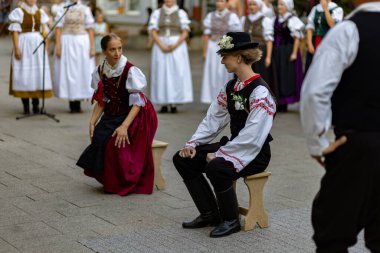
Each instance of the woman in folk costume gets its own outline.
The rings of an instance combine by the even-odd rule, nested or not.
[[[54,75],[55,83],[54,92],[57,97],[69,100],[70,113],[77,113],[81,112],[80,100],[87,99],[92,97],[91,80],[91,70],[95,68],[95,61],[94,34],[93,30],[94,20],[90,8],[81,3],[79,0],[73,0],[66,3],[66,5],[77,3],[76,5],[72,6],[57,26],[56,33],[55,56]],[[63,11],[56,16],[56,21],[63,15]]]
[[[343,20],[344,13],[342,8],[335,3],[330,0],[321,0],[319,4],[313,7],[308,17],[308,22],[306,26],[307,34],[308,53],[307,54],[305,69],[305,73],[306,73],[312,61],[315,51],[319,45],[323,38],[327,33],[329,29],[339,22]]]
[[[208,14],[207,15],[203,22],[204,28],[204,32],[203,57],[205,60],[202,84],[201,97],[201,102],[208,104],[212,103],[225,83],[233,77],[233,73],[228,73],[224,66],[220,63],[221,57],[216,53],[219,49],[218,42],[221,37],[228,32],[232,32],[241,31],[241,24],[238,16],[234,13],[228,10],[227,5],[228,0],[216,0],[216,10]]]
[[[229,72],[236,74],[235,78],[227,82],[209,108],[207,114],[192,137],[179,152],[174,155],[173,160],[175,166],[182,178],[200,214],[197,218],[189,222],[183,222],[182,227],[190,229],[211,226],[216,226],[210,233],[211,237],[227,236],[240,230],[239,214],[237,197],[232,183],[241,177],[255,174],[264,171],[270,162],[271,152],[269,143],[272,139],[270,133],[276,108],[275,100],[267,84],[258,74],[253,72],[251,65],[260,59],[261,53],[257,43],[252,43],[248,33],[240,32],[231,32],[224,36],[219,44],[221,48],[218,52],[222,57],[222,63]],[[231,131],[231,138],[223,137],[219,142],[211,143],[229,123]],[[212,190],[203,173],[208,177],[214,189]],[[214,193],[215,191],[217,199],[215,200]]]
[[[92,75],[92,86],[95,90],[93,97],[95,104],[89,124],[89,131],[91,142],[78,160],[77,165],[83,168],[86,175],[96,178],[104,187],[105,192],[117,194],[123,196],[130,193],[151,194],[153,189],[154,175],[154,169],[152,151],[152,143],[157,127],[157,117],[153,106],[142,91],[146,88],[146,78],[139,68],[135,67],[122,53],[122,41],[116,34],[108,34],[101,41],[101,46],[106,59],[97,67]]]
[[[12,33],[13,49],[11,65],[10,88],[10,95],[21,98],[23,105],[23,111],[25,115],[30,113],[30,103],[29,99],[32,97],[33,113],[39,113],[39,98],[45,97],[46,98],[52,97],[52,85],[48,57],[46,52],[45,59],[45,67],[43,64],[43,53],[44,48],[40,47],[34,55],[33,52],[44,38],[43,35],[49,18],[45,12],[37,7],[36,0],[25,0],[20,6],[12,11],[9,16],[10,25],[8,29]],[[45,92],[43,95],[43,69],[45,69]]]
[[[267,58],[268,64],[275,64],[272,68],[275,82],[276,82],[275,87],[277,87],[279,95],[278,108],[278,112],[287,112],[287,105],[298,102],[300,98],[300,92],[303,79],[302,59],[299,49],[300,40],[303,38],[303,33],[304,25],[300,19],[292,13],[294,6],[293,0],[279,0],[278,5],[278,12],[279,14],[274,21],[274,36],[273,55],[268,46]]]
[[[271,19],[264,16],[261,10],[263,6],[263,0],[248,0],[249,10],[249,15],[242,18],[243,31],[249,33],[251,37],[251,41],[258,43],[260,48],[263,53],[262,58],[257,62],[252,65],[254,72],[259,73],[264,80],[269,83],[272,91],[276,94],[277,89],[271,86],[275,83],[270,77],[268,69],[270,66],[270,59],[266,59],[267,53],[267,47],[272,52],[273,30],[273,23]]]
[[[273,19],[277,16],[276,15],[274,11],[273,4],[272,6],[271,0],[263,0],[263,3],[261,11],[262,11],[263,15],[271,19]]]
[[[149,26],[154,43],[152,50],[151,73],[151,92],[152,102],[162,106],[160,112],[163,113],[168,112],[169,105],[172,113],[177,113],[177,104],[189,103],[193,101],[192,83],[190,65],[186,40],[188,36],[190,21],[185,11],[179,8],[175,0],[165,0],[162,8],[155,10],[150,17]]]

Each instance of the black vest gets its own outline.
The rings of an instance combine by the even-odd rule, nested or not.
[[[379,81],[380,66],[379,62],[380,56],[380,52],[379,48],[380,42],[380,26],[375,24],[380,24],[380,12],[360,12],[349,19],[356,24],[359,34],[360,39],[357,57],[351,66],[344,71],[340,82],[335,90],[331,100],[332,104],[332,122],[336,129],[364,131],[380,131],[380,79]]]
[[[255,88],[261,85],[266,87],[270,91],[269,87],[263,79],[260,77],[255,79],[241,90],[239,91],[234,91],[234,86],[238,80],[236,78],[232,79],[227,85],[226,89],[227,97],[227,108],[230,115],[230,120],[231,140],[233,140],[245,126],[248,115],[247,111],[243,110],[235,110],[235,101],[231,99],[233,94],[241,96],[242,98],[246,100],[244,105],[247,110],[250,111],[250,105],[249,98],[251,94]],[[270,134],[269,134],[266,140],[267,143],[273,140]],[[256,133],[251,133],[254,134]]]

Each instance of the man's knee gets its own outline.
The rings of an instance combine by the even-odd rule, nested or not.
[[[222,159],[216,158],[214,159],[208,163],[205,170],[206,174],[209,179],[221,177],[220,176],[223,171],[222,170],[222,164],[224,160],[223,161],[221,160]]]

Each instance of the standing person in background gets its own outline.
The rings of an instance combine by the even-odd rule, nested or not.
[[[344,21],[332,28],[323,40],[314,57],[313,62],[306,76],[302,90],[301,113],[301,119],[309,150],[312,157],[325,168],[325,174],[321,181],[320,189],[313,202],[312,209],[312,223],[314,230],[313,238],[317,247],[316,252],[320,253],[345,252],[356,243],[358,234],[364,229],[365,246],[373,253],[380,253],[380,100],[380,88],[378,79],[380,52],[378,48],[380,44],[380,25],[372,26],[380,23],[380,1],[368,0],[356,0],[352,2],[359,6]],[[330,144],[327,138],[328,129],[333,125],[336,138],[334,142]]]
[[[8,23],[8,16],[10,12],[12,5],[12,0],[1,0],[0,3],[0,36],[3,35],[6,30],[6,27]]]
[[[177,113],[177,104],[189,103],[193,101],[192,83],[190,65],[186,40],[188,36],[190,22],[185,11],[180,9],[174,0],[165,0],[162,8],[155,10],[152,14],[150,19],[149,26],[154,43],[152,50],[151,73],[151,92],[152,102],[161,105],[160,113],[167,113],[169,105],[172,113]]]
[[[272,80],[268,71],[268,67],[270,67],[270,61],[266,58],[268,50],[272,52],[273,30],[273,23],[271,19],[264,16],[261,10],[264,4],[262,0],[248,0],[249,10],[249,15],[245,17],[242,17],[242,23],[244,32],[247,32],[251,37],[251,41],[258,43],[259,47],[262,52],[262,56],[261,59],[253,64],[252,67],[255,73],[259,73],[264,80],[268,83],[271,89],[277,98],[277,89],[273,86],[275,82]]]
[[[64,10],[65,3],[64,3],[60,0],[55,0],[53,5],[51,7],[51,15],[53,16],[54,20],[55,18],[58,14],[58,13],[62,13]]]
[[[12,11],[9,16],[10,23],[9,30],[11,32],[13,44],[13,49],[11,65],[10,90],[10,95],[21,98],[23,105],[23,110],[24,114],[30,114],[30,99],[32,97],[33,113],[39,113],[39,98],[45,97],[46,98],[52,97],[52,86],[49,63],[47,53],[45,56],[45,67],[43,64],[43,53],[44,48],[40,47],[36,54],[33,54],[34,51],[44,38],[49,18],[45,12],[37,7],[36,0],[25,0],[20,6]],[[45,78],[45,89],[43,95],[43,78]],[[45,77],[43,77],[43,71],[45,68]]]
[[[243,8],[241,4],[241,1],[239,0],[228,0],[225,2],[228,2],[227,7],[231,12],[235,13],[239,17],[243,16]]]
[[[95,40],[95,51],[96,65],[99,65],[102,53],[101,43],[100,45],[100,43],[102,38],[109,33],[109,29],[108,24],[104,21],[104,17],[102,12],[99,8],[97,12],[96,12],[94,28]]]
[[[278,105],[278,112],[287,112],[287,106],[300,100],[300,92],[303,79],[303,72],[301,55],[299,49],[300,40],[304,37],[303,33],[304,25],[300,19],[293,14],[294,5],[293,0],[279,0],[278,5],[278,15],[274,21],[274,38],[273,53],[268,49],[266,60],[265,59],[267,65],[274,64],[273,69],[274,80],[276,81],[275,87],[278,87],[279,98]]]
[[[57,97],[69,100],[70,113],[78,113],[82,112],[80,103],[80,100],[92,98],[91,79],[91,71],[95,68],[95,64],[94,31],[93,33],[94,20],[90,8],[83,4],[78,0],[74,0],[65,4],[68,5],[77,2],[77,4],[70,8],[68,12],[58,24],[56,31],[55,56],[55,64],[54,69],[55,85],[54,90]],[[60,18],[63,12],[56,16],[56,21]]]
[[[227,6],[228,0],[216,0],[216,10],[208,14],[207,15],[203,22],[204,27],[203,44],[203,58],[205,60],[202,83],[201,98],[201,102],[208,104],[212,103],[225,83],[233,77],[233,73],[228,73],[225,67],[220,63],[221,59],[220,55],[216,54],[219,49],[218,42],[222,36],[228,32],[234,32],[241,31],[241,24],[238,16],[234,13],[228,10]]]
[[[263,3],[262,9],[261,10],[264,16],[265,16],[271,19],[275,19],[276,18],[276,14],[275,14],[273,6],[271,2],[271,0],[264,0]]]
[[[330,0],[321,0],[319,4],[313,7],[308,17],[308,22],[306,27],[307,31],[307,39],[308,51],[306,61],[305,69],[305,73],[307,72],[310,65],[312,61],[315,51],[319,45],[323,38],[332,26],[343,20],[344,13],[342,8],[335,3]]]

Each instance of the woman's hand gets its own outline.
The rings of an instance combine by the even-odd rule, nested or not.
[[[171,52],[171,50],[169,46],[159,44],[160,49],[165,53],[167,53]]]
[[[112,137],[116,136],[115,146],[116,146],[119,148],[123,147],[124,148],[126,144],[130,144],[130,142],[128,136],[128,127],[121,125],[116,129],[112,135]]]
[[[270,57],[266,57],[265,60],[265,67],[269,67],[271,64],[271,58]]]
[[[180,150],[179,155],[184,158],[189,158],[193,159],[196,154],[196,149],[192,147],[184,147],[184,148]]]
[[[96,48],[92,47],[90,49],[90,57],[94,57],[95,55],[95,49]]]
[[[308,43],[308,51],[310,54],[314,54],[315,53],[315,49],[312,43]]]
[[[297,56],[297,54],[296,53],[292,53],[290,56],[290,59],[289,59],[291,62],[296,60]]]
[[[208,153],[206,159],[206,160],[208,163],[214,159],[216,158],[216,157],[215,153]]]
[[[56,45],[55,48],[55,54],[59,59],[61,56],[61,46],[60,45]]]
[[[15,57],[17,60],[21,60],[22,56],[21,50],[17,47],[15,50],[14,55],[15,53]]]
[[[91,142],[92,142],[93,135],[95,126],[94,124],[90,123],[89,126],[89,134]]]

